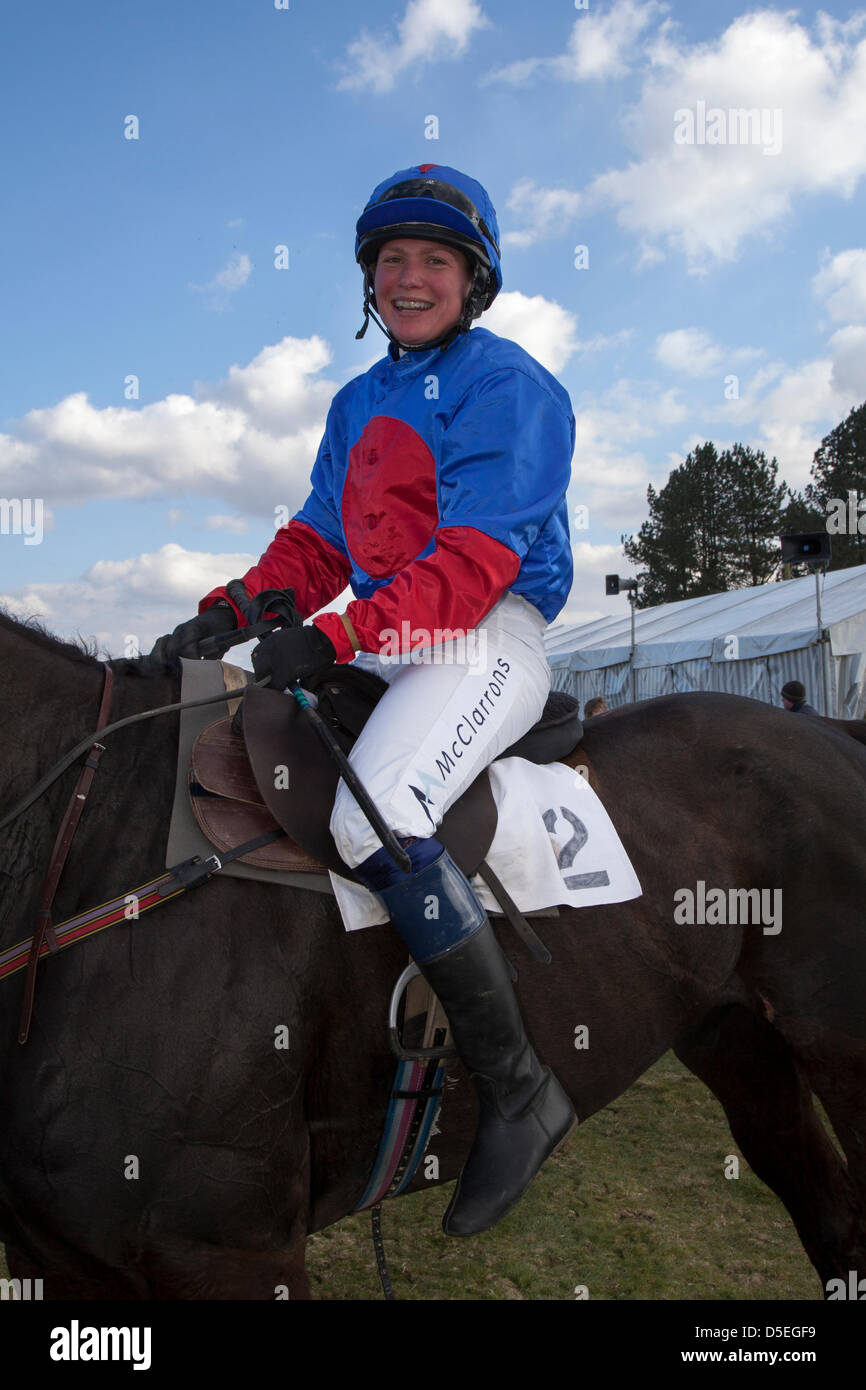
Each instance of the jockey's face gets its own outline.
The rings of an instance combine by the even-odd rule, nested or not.
[[[461,251],[441,243],[404,238],[388,241],[380,248],[375,271],[374,287],[377,307],[387,327],[401,343],[411,346],[436,339],[454,326],[459,319],[472,282],[468,261]]]

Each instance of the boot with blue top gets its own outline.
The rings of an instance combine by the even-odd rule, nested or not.
[[[514,1207],[541,1166],[578,1122],[570,1100],[549,1068],[541,1064],[528,1040],[510,978],[510,970],[485,913],[465,876],[438,841],[402,839],[413,864],[413,873],[405,875],[382,848],[354,870],[358,878],[381,897],[400,936],[446,1011],[457,1050],[475,1087],[479,1102],[479,1121],[474,1143],[442,1222],[444,1231],[452,1235],[473,1235],[493,1226]]]

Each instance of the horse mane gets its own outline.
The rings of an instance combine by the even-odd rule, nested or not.
[[[101,664],[95,639],[90,644],[79,634],[78,640],[63,640],[54,635],[37,618],[18,619],[0,606],[0,634],[5,630],[30,642],[42,650],[76,663],[95,667]],[[117,674],[153,675],[153,667],[145,666],[145,657],[133,658],[113,658],[108,662]]]

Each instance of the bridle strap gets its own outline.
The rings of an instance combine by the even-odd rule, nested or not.
[[[26,973],[18,1038],[19,1043],[25,1043],[28,1038],[33,1006],[37,968],[43,942],[46,938],[51,953],[58,951],[58,946],[51,921],[51,911],[61,875],[105,745],[95,740],[91,745],[57,834],[48,869],[43,885]],[[113,671],[108,664],[102,662],[104,673],[103,688],[95,733],[99,734],[107,724],[113,685]]]
[[[213,703],[226,701],[226,693],[222,692],[193,700],[181,701],[128,716],[86,736],[77,744],[42,778],[39,783],[0,820],[0,832],[26,810],[92,745],[95,733],[101,732],[104,737],[119,729],[163,714]],[[254,683],[263,686],[269,685],[270,676]]]

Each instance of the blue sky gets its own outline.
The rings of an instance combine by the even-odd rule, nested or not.
[[[578,428],[570,503],[589,512],[574,533],[575,583],[561,621],[608,614],[602,575],[628,571],[618,540],[645,520],[647,484],[659,485],[697,442],[746,443],[776,455],[785,481],[801,487],[820,438],[866,397],[866,8],[611,0],[575,8],[574,0],[396,0],[396,4],[265,0],[149,1],[18,7],[5,17],[0,86],[4,133],[0,290],[5,337],[0,380],[0,498],[20,506],[0,508],[0,603],[63,634],[83,633],[117,656],[131,634],[146,651],[156,635],[195,613],[199,596],[253,564],[273,536],[276,507],[300,508],[332,393],[383,354],[384,340],[373,324],[361,343],[361,276],[353,258],[354,224],[374,184],[416,162],[453,164],[483,181],[495,202],[503,238],[504,291],[480,324],[517,340],[555,372],[572,396]],[[759,123],[736,127],[731,111],[755,110]],[[288,247],[288,268],[275,267],[278,246]]]

